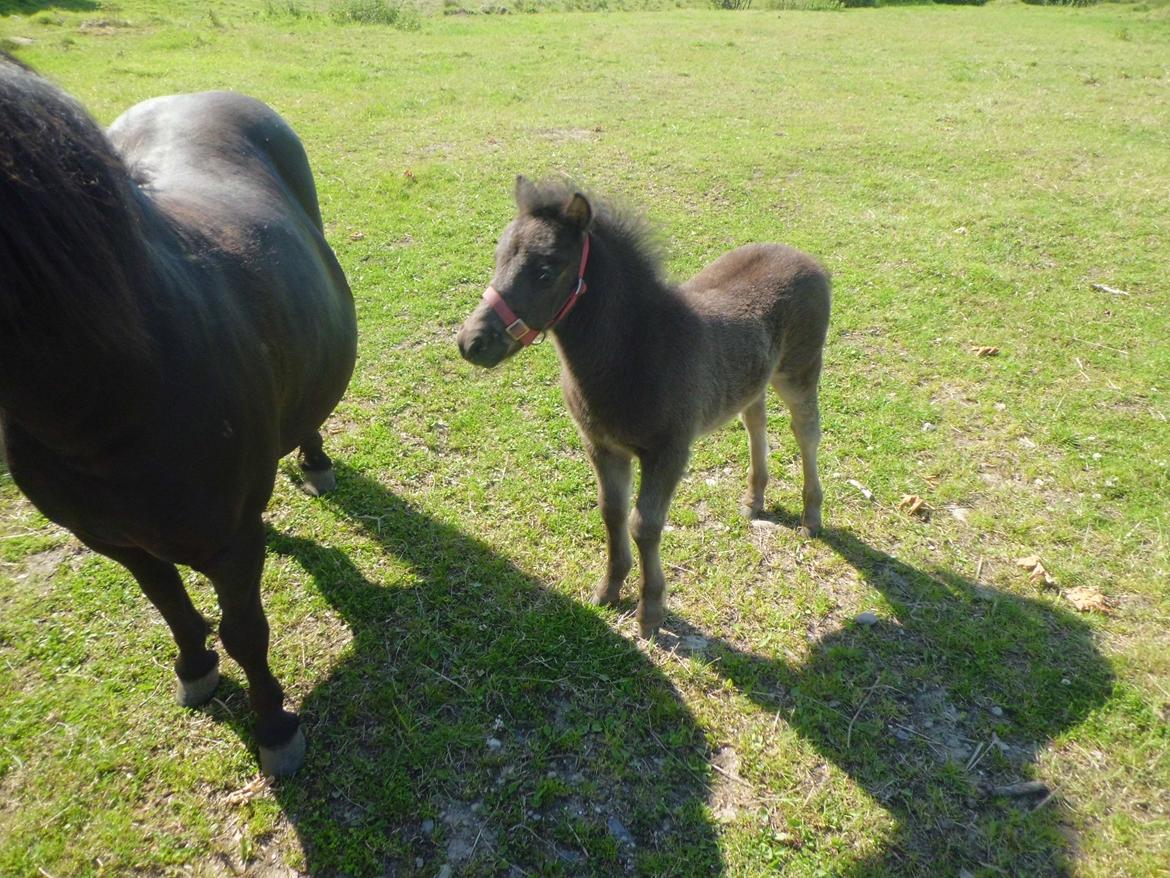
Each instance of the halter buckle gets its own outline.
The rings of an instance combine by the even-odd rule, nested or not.
[[[514,322],[507,326],[505,330],[508,335],[515,341],[521,341],[525,335],[529,333],[529,328],[525,322],[518,317]]]

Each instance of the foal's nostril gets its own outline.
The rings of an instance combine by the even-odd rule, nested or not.
[[[461,354],[465,359],[472,360],[479,353],[482,348],[482,338],[479,336],[473,336],[469,341],[466,333],[460,332],[457,338],[457,344]]]

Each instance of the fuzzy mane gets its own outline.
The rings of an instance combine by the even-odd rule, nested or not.
[[[661,246],[654,231],[643,215],[628,208],[585,192],[593,211],[591,234],[605,242],[624,277],[631,281],[631,287],[646,290],[658,289],[666,286],[661,264]],[[554,219],[563,218],[565,206],[575,194],[584,192],[569,181],[546,180],[533,184],[532,190],[519,206],[521,211],[533,216]]]
[[[135,285],[146,282],[147,251],[141,235],[142,205],[124,164],[98,126],[78,103],[26,66],[5,53],[0,56],[0,344],[12,346],[78,342],[83,339],[103,350],[139,351],[145,340],[140,304]]]

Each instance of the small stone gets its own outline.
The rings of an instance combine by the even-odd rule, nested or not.
[[[709,645],[708,639],[699,635],[685,635],[681,641],[682,646],[689,652],[703,653]]]
[[[449,864],[444,864],[438,872],[437,878],[451,878],[453,871],[453,867]]]
[[[434,820],[428,819],[423,821],[420,828],[423,834],[429,836],[433,833],[435,826]]]
[[[612,837],[620,844],[626,845],[632,847],[636,846],[634,838],[619,820],[616,816],[611,815],[607,820],[607,828]]]
[[[486,744],[489,750],[493,751],[499,751],[503,745],[501,741],[494,737],[490,737],[486,740]]]
[[[421,869],[424,864],[424,860],[420,857],[416,857],[415,863],[416,869]]]
[[[991,707],[990,710],[993,716],[999,717],[1003,716],[1003,709],[997,705]]]
[[[779,526],[776,522],[765,519],[755,518],[750,523],[752,528],[759,530],[773,530],[778,528]]]
[[[871,611],[867,611],[860,614],[856,617],[856,622],[862,626],[869,627],[876,625],[879,620],[877,614]]]

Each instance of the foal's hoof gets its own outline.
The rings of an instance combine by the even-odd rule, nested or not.
[[[331,492],[336,486],[336,477],[332,468],[320,470],[303,469],[304,479],[302,488],[308,495],[316,497]]]
[[[612,582],[604,581],[596,587],[590,600],[593,605],[611,607],[616,606],[620,600],[621,582]]]
[[[802,524],[798,530],[800,536],[808,538],[816,537],[819,533],[821,528],[819,524]]]
[[[303,764],[306,746],[306,742],[302,727],[298,726],[292,738],[283,745],[273,748],[259,747],[261,767],[263,774],[272,777],[282,777],[294,774]]]
[[[201,677],[194,680],[177,679],[176,700],[181,707],[192,708],[197,707],[205,703],[212,697],[220,679],[218,664]]]
[[[665,618],[665,611],[663,607],[647,607],[640,602],[636,614],[640,635],[643,639],[650,640],[656,636]]]
[[[762,499],[758,500],[750,497],[745,497],[741,502],[739,509],[741,516],[750,521],[761,517],[763,513],[764,504]]]

